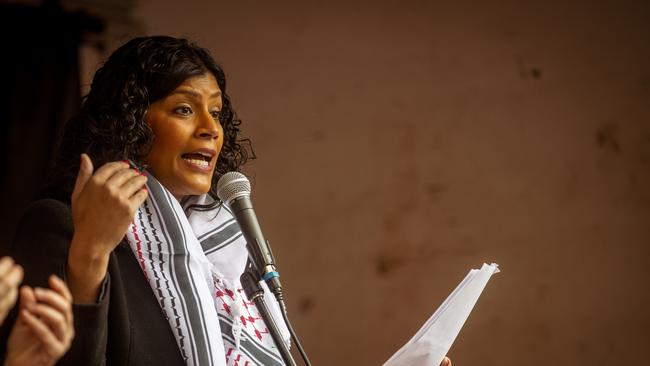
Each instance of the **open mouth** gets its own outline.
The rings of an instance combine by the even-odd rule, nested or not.
[[[194,153],[189,153],[181,155],[181,158],[186,161],[192,165],[196,166],[203,169],[207,169],[210,167],[210,163],[212,159],[212,155],[208,153],[200,152],[192,152]]]

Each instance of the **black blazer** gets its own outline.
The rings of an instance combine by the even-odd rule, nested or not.
[[[185,365],[170,327],[128,243],[122,241],[111,254],[106,278],[97,304],[73,306],[75,330],[75,337],[70,349],[57,365],[118,365],[122,366],[167,365]],[[47,287],[47,277],[53,273],[64,279],[69,245],[73,234],[73,226],[70,207],[67,203],[51,199],[44,199],[32,204],[21,219],[11,249],[11,256],[25,268],[25,283],[32,286]],[[16,317],[16,307],[4,323],[0,335],[0,353],[4,355],[8,335]]]

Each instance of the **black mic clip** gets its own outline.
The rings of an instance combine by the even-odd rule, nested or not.
[[[288,346],[284,341],[279,328],[275,320],[271,314],[264,298],[264,291],[260,285],[255,272],[254,267],[249,259],[245,270],[240,277],[240,281],[243,289],[247,297],[250,301],[253,301],[266,325],[267,326],[277,348],[286,365],[292,366],[296,366],[296,363],[291,354]]]

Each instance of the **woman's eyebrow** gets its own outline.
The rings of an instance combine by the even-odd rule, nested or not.
[[[176,94],[184,94],[189,95],[195,98],[200,98],[201,94],[200,93],[193,90],[187,89],[177,89],[172,92],[171,95]],[[216,98],[220,96],[221,96],[221,91],[219,90],[208,97],[211,98]]]

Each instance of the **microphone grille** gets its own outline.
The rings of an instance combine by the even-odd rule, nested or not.
[[[249,181],[244,174],[235,171],[225,173],[219,180],[217,184],[217,195],[222,202],[228,204],[236,198],[243,196],[250,196],[251,190],[250,182]]]

